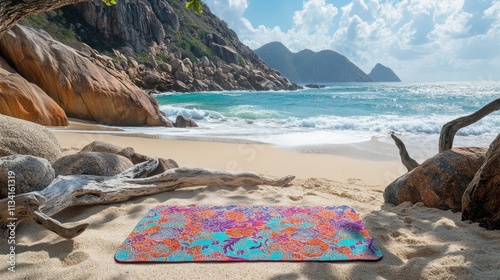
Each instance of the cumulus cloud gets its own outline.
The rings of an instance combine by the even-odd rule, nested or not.
[[[244,28],[240,30],[239,35],[243,42],[253,48],[257,48],[268,42],[275,41],[281,41],[289,48],[294,51],[298,51],[307,48],[316,50],[329,49],[331,46],[332,38],[330,35],[334,18],[338,13],[338,9],[331,4],[327,4],[324,0],[309,0],[304,2],[302,9],[294,13],[293,18],[293,24],[291,28],[285,31],[278,27],[268,27],[261,25],[255,27],[246,19],[242,17],[241,21]]]
[[[474,79],[485,77],[500,79],[500,69],[496,66],[500,60],[500,1],[496,0],[411,0],[395,1],[373,0],[355,0],[343,6],[332,4],[324,0],[308,0],[303,2],[302,8],[293,14],[293,25],[288,31],[276,26],[255,26],[242,15],[253,0],[205,0],[213,12],[224,19],[238,34],[244,43],[255,49],[270,41],[280,41],[293,51],[299,51],[306,48],[314,50],[332,49],[345,55],[364,70],[368,71],[378,62],[391,66],[405,81],[464,79]]]
[[[229,26],[237,32],[241,30],[243,13],[247,9],[248,5],[248,0],[204,0],[205,3],[210,7],[211,11],[215,14],[220,18],[227,22]]]
[[[292,30],[304,34],[317,34],[328,33],[332,24],[333,18],[337,15],[338,11],[332,4],[326,4],[324,0],[308,0],[304,5],[302,10],[295,12],[293,17],[294,23]]]

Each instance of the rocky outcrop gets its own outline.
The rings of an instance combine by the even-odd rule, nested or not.
[[[69,124],[65,113],[61,107],[55,102],[41,89],[36,85],[29,82],[21,76],[0,56],[0,114],[22,119],[43,125],[50,126],[65,126]]]
[[[209,8],[205,7],[202,14],[196,14],[185,8],[185,0],[128,0],[119,2],[111,8],[99,1],[92,1],[64,7],[56,12],[44,14],[47,20],[64,30],[70,29],[76,39],[115,57],[111,62],[106,56],[103,64],[109,69],[127,76],[138,86],[151,92],[179,91],[256,90],[251,84],[249,75],[235,75],[235,72],[218,74],[217,70],[223,67],[228,68],[232,64],[246,68],[246,72],[257,70],[264,74],[264,78],[274,83],[279,90],[292,90],[300,87],[283,78],[268,66],[249,48],[240,42],[235,32],[229,29],[227,25],[210,12]],[[80,48],[73,42],[71,47],[76,47],[90,57],[95,52]],[[32,23],[35,27],[40,18],[34,18]],[[279,83],[269,76],[277,74]],[[53,32],[56,37],[63,32]],[[198,66],[202,61],[202,67]]]
[[[87,175],[110,176],[116,175],[133,166],[132,162],[125,157],[109,153],[87,152],[81,152],[76,154],[65,156],[57,160],[53,165],[56,176],[63,175],[78,175],[83,174]]]
[[[106,37],[119,37],[129,47],[140,53],[148,50],[153,43],[157,45],[164,45],[164,42],[167,38],[167,34],[178,30],[180,26],[179,19],[177,15],[167,0],[151,0],[147,1],[137,0],[135,1],[117,1],[117,5],[110,8],[100,1],[95,1],[77,4],[69,8],[75,10],[82,18],[86,23],[95,28]],[[168,28],[166,31],[164,26]]]
[[[266,73],[253,69],[249,66],[243,67],[234,63],[225,64],[220,62],[216,64],[208,61],[208,58],[204,57],[200,60],[193,62],[188,58],[181,60],[177,54],[170,54],[167,62],[163,62],[153,69],[149,65],[139,64],[131,58],[127,59],[128,62],[125,64],[126,72],[133,81],[140,86],[154,92],[174,91],[179,92],[190,92],[232,90],[268,91],[271,90],[295,90],[301,87],[284,77],[280,76],[278,72],[274,70],[270,70]]]
[[[25,193],[33,191],[40,191],[49,185],[55,179],[55,173],[49,162],[45,159],[32,156],[22,155],[12,155],[14,156],[0,157],[0,199],[7,197],[9,191],[9,187],[14,186],[16,194]],[[14,179],[15,184],[8,185],[9,177],[9,171]]]
[[[112,60],[103,56],[86,57],[81,53],[54,40],[48,35],[30,28],[15,26],[0,39],[0,50],[8,62],[25,78],[29,81],[36,84],[48,94],[65,111],[67,116],[109,125],[125,125],[138,126],[142,125],[159,126],[173,126],[159,109],[157,102],[143,91],[129,81],[124,76],[108,67],[113,64]]]
[[[278,88],[276,84],[268,79],[259,71],[254,71],[252,76],[250,77],[249,81],[253,88],[254,88],[259,91],[273,90],[277,90]]]
[[[64,7],[62,10],[67,21],[74,21],[75,16],[81,18],[80,27],[75,29],[75,33],[84,41],[93,39],[97,35],[104,40],[113,41],[112,48],[120,48],[124,45],[131,48],[138,54],[152,50],[154,52],[165,49],[179,51],[184,55],[189,54],[200,57],[200,53],[207,52],[202,47],[211,48],[212,44],[227,47],[238,54],[250,65],[264,71],[270,70],[268,66],[249,48],[240,42],[235,32],[229,29],[225,23],[212,14],[208,7],[204,7],[203,14],[195,14],[185,9],[185,0],[129,0],[119,1],[111,9],[100,1],[92,1]],[[106,45],[103,41],[96,44]],[[90,25],[91,29],[82,25]],[[94,34],[97,29],[100,34]]]
[[[379,63],[376,64],[376,65],[371,71],[368,75],[373,81],[378,82],[401,82],[400,78],[393,72],[393,70]]]
[[[427,160],[416,168],[395,180],[384,191],[384,201],[390,203],[397,205],[407,201],[413,203],[422,202],[428,207],[436,208],[446,210],[450,209],[455,212],[462,210],[462,197],[467,187],[485,160],[486,149],[480,148],[455,148],[439,154]]]
[[[52,163],[61,157],[61,149],[55,136],[49,130],[42,126],[34,123],[6,116],[0,114],[0,157],[15,155],[31,155],[37,157],[46,159]]]
[[[238,56],[237,52],[233,49],[227,46],[218,44],[213,42],[210,46],[212,50],[217,56],[230,63],[238,63]]]
[[[327,87],[325,85],[311,84],[306,84],[305,87],[308,88],[319,89]]]
[[[180,115],[176,117],[175,127],[179,128],[194,127],[198,127],[197,123],[194,120],[187,118],[184,117]]]
[[[469,220],[480,223],[480,225],[489,229],[500,229],[500,134],[492,143],[486,155],[485,161],[468,186],[463,195],[462,202],[462,220]]]

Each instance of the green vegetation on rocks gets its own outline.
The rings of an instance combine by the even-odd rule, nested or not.
[[[49,12],[40,14],[27,18],[21,22],[24,25],[30,26],[38,29],[42,29],[49,33],[53,38],[65,44],[68,44],[79,41],[78,40],[74,31],[74,27],[67,23],[66,18],[61,10],[57,10]]]

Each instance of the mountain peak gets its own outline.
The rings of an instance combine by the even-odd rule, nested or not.
[[[380,82],[401,82],[400,78],[393,72],[393,70],[379,63],[378,62],[368,75],[373,81]]]
[[[293,81],[305,83],[326,82],[368,82],[373,81],[364,72],[351,62],[344,56],[332,50],[324,50],[317,52],[307,49],[301,51],[297,53],[293,53],[282,44],[278,42],[271,42],[255,50],[255,53],[261,57],[270,67],[278,70],[283,75]]]

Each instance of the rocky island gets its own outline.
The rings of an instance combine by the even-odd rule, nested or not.
[[[371,71],[368,75],[373,81],[380,82],[401,82],[400,78],[388,67],[385,66],[379,63],[376,64],[376,65]]]

